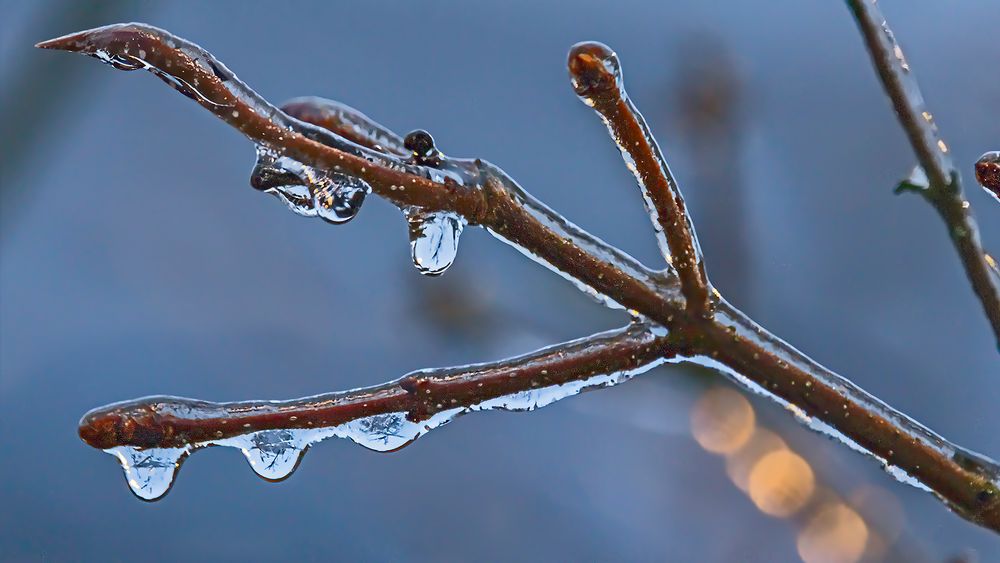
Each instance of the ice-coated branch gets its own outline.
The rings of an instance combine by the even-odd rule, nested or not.
[[[933,206],[945,223],[951,239],[973,288],[990,323],[1000,350],[1000,282],[991,273],[990,258],[982,247],[978,228],[970,204],[964,196],[960,175],[953,165],[947,145],[941,138],[932,116],[926,107],[914,74],[875,0],[847,0],[865,42],[873,64],[926,177],[926,181],[906,184],[910,191],[915,191]]]
[[[689,311],[707,314],[711,306],[711,287],[706,274],[699,244],[679,187],[645,121],[625,91],[620,62],[616,54],[606,45],[595,42],[581,42],[571,48],[568,59],[568,66],[573,89],[583,102],[594,109],[606,124],[628,167],[638,182],[663,255],[677,270]]]
[[[1000,532],[1000,469],[994,461],[951,444],[764,330],[713,292],[705,277],[693,230],[676,186],[655,144],[616,76],[617,61],[606,47],[589,44],[575,48],[570,59],[575,88],[598,107],[634,168],[657,224],[663,228],[673,264],[661,271],[650,270],[628,255],[585,232],[530,196],[499,168],[483,161],[445,157],[426,132],[416,131],[402,138],[352,108],[316,99],[291,101],[284,112],[262,99],[203,49],[159,29],[139,24],[121,24],[83,32],[41,43],[39,47],[82,52],[124,70],[148,69],[258,144],[258,161],[251,184],[279,196],[296,212],[340,224],[354,217],[368,189],[401,207],[408,218],[415,264],[425,274],[440,274],[441,255],[453,258],[462,224],[479,225],[609,306],[628,310],[635,320],[630,327],[495,364],[416,373],[382,386],[297,401],[221,404],[153,397],[91,411],[81,423],[80,434],[89,443],[119,457],[134,492],[147,499],[164,495],[181,460],[198,446],[221,445],[240,447],[260,475],[274,480],[288,475],[307,445],[330,436],[349,437],[376,449],[391,450],[462,412],[488,408],[527,410],[587,387],[609,385],[660,362],[691,362],[718,369],[752,391],[774,399],[810,426],[876,458],[894,477],[932,492],[964,518]],[[600,90],[612,76],[617,94]]]
[[[614,385],[672,358],[675,353],[662,333],[646,323],[636,322],[627,327],[552,346],[526,355],[495,362],[451,368],[418,371],[382,385],[291,400],[219,403],[159,395],[110,405],[89,412],[81,419],[79,434],[90,446],[114,452],[132,473],[129,481],[134,493],[146,500],[154,500],[166,493],[181,462],[191,451],[208,446],[227,446],[241,449],[258,475],[273,481],[289,476],[308,446],[331,437],[346,437],[372,450],[391,451],[401,448],[428,431],[466,413],[483,410],[533,410],[582,391]],[[135,467],[135,460],[152,456],[161,460],[157,465]]]
[[[282,104],[280,109],[291,117],[317,126],[330,131],[354,143],[370,149],[404,158],[410,156],[411,152],[405,145],[405,140],[354,108],[333,100],[310,96],[290,100]]]
[[[143,24],[134,23],[105,26],[38,43],[39,48],[64,50],[93,56],[120,70],[148,70],[254,141],[265,153],[274,152],[318,169],[347,174],[366,182],[374,192],[402,208],[417,208],[427,213],[452,212],[471,225],[480,225],[562,275],[610,306],[635,310],[655,310],[654,318],[668,318],[672,313],[662,306],[664,294],[678,299],[671,280],[648,269],[633,258],[576,227],[527,194],[499,169],[483,161],[451,159],[448,169],[434,168],[361,146],[320,127],[292,118],[254,92],[206,50],[163,30]]]

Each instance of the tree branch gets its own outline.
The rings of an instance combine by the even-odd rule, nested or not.
[[[405,158],[412,154],[404,145],[404,139],[354,108],[333,100],[310,96],[292,99],[281,105],[280,110],[296,119],[318,126],[361,146],[377,151]]]
[[[441,412],[458,409],[464,412],[503,407],[489,404],[491,400],[510,396],[523,391],[549,389],[557,392],[548,396],[535,396],[531,405],[571,395],[583,390],[611,385],[663,362],[674,354],[664,337],[655,335],[646,323],[633,323],[627,327],[548,347],[532,353],[496,362],[450,368],[417,371],[396,380],[376,386],[285,401],[266,401],[219,403],[165,396],[154,396],[98,408],[86,414],[81,420],[79,433],[86,443],[100,449],[128,446],[143,448],[166,448],[197,447],[263,430],[312,429],[331,428],[372,416],[401,413],[412,422],[422,422]]]
[[[973,288],[990,323],[1000,350],[1000,283],[990,272],[989,259],[981,244],[978,228],[969,202],[965,200],[959,173],[953,166],[946,143],[942,140],[931,114],[927,109],[913,73],[875,0],[847,0],[864,39],[872,62],[922,168],[927,178],[927,184],[916,189],[936,210],[947,226],[951,239]]]
[[[774,399],[816,429],[872,454],[897,478],[931,491],[963,517],[996,531],[1000,529],[1000,469],[992,460],[954,446],[776,338],[717,296],[712,308],[703,308],[699,296],[711,287],[704,275],[695,238],[677,188],[636,111],[629,103],[609,120],[612,133],[621,128],[627,155],[632,155],[658,223],[662,220],[677,267],[654,273],[629,256],[580,229],[528,195],[500,169],[483,161],[455,159],[439,154],[429,160],[413,149],[405,159],[396,136],[351,108],[309,113],[324,104],[313,102],[289,108],[298,115],[330,126],[332,130],[299,121],[264,101],[207,52],[164,31],[139,24],[123,24],[82,32],[38,45],[93,55],[122,70],[148,69],[277,156],[366,181],[377,194],[402,207],[454,213],[488,231],[559,274],[609,306],[627,309],[646,327],[641,335],[599,336],[604,344],[585,341],[568,344],[573,353],[557,348],[508,363],[417,374],[383,386],[329,396],[327,400],[280,403],[243,403],[236,407],[180,400],[147,399],[97,410],[82,421],[81,436],[96,447],[160,449],[173,443],[168,459],[176,466],[194,439],[234,440],[298,422],[290,417],[316,414],[313,423],[349,424],[369,419],[370,413],[405,407],[411,422],[429,415],[437,424],[453,398],[456,410],[481,407],[483,398],[531,393],[540,386],[575,381],[602,370],[651,365],[654,361],[688,361],[717,368],[752,390]],[[608,75],[587,70],[598,58],[587,59],[577,50],[574,76],[606,80]],[[232,416],[246,416],[235,434],[221,426]],[[347,125],[363,130],[346,138],[333,132]],[[136,458],[117,452],[127,469],[139,467]],[[489,382],[492,395],[479,393],[477,384]],[[617,101],[628,100],[621,90]],[[140,462],[148,465],[152,452]],[[617,62],[601,54],[605,63]]]
[[[635,175],[654,226],[661,251],[668,262],[677,269],[689,311],[707,314],[710,308],[709,298],[711,287],[706,275],[699,245],[680,190],[645,121],[625,91],[619,58],[608,46],[596,42],[581,42],[570,49],[568,64],[571,82],[576,93],[585,104],[595,109],[607,126],[630,171]]]

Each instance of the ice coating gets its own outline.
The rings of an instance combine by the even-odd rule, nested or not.
[[[754,349],[772,351],[786,379],[765,385],[756,374],[735,369],[733,365],[745,361],[736,357],[692,357],[687,360],[716,369],[751,391],[771,399],[784,407],[810,428],[878,461],[888,473],[901,482],[933,493],[948,503],[937,487],[929,485],[928,470],[919,463],[940,463],[944,460],[954,461],[980,478],[976,502],[983,503],[995,502],[1000,494],[1000,464],[986,456],[958,447],[919,423],[889,406],[849,380],[826,369],[786,342],[763,329],[722,299],[718,304],[717,317],[733,336],[755,343]],[[888,421],[897,430],[875,441],[863,429],[870,424],[886,425]],[[827,408],[830,402],[817,400],[818,396],[831,390],[838,395],[836,411]],[[895,448],[894,443],[907,442],[906,447]],[[956,511],[961,512],[961,507],[949,502]],[[808,374],[808,378],[799,381],[800,374]],[[830,422],[837,419],[837,429]]]
[[[404,139],[358,110],[340,102],[333,100],[312,96],[291,99],[281,105],[280,109],[291,117],[320,127],[360,145],[377,151],[402,157],[410,156],[410,152],[404,145]]]
[[[419,437],[465,413],[486,410],[530,411],[590,389],[615,385],[666,361],[671,355],[665,348],[668,336],[662,329],[652,330],[648,323],[634,322],[627,327],[550,347],[526,355],[498,362],[434,370],[422,370],[379,386],[282,402],[215,403],[163,396],[115,404],[90,412],[81,420],[80,435],[87,443],[119,458],[132,492],[146,500],[154,500],[166,494],[185,456],[204,447],[221,446],[240,450],[256,474],[271,482],[287,478],[296,468],[309,447],[328,438],[346,438],[372,451],[387,452],[404,447]],[[526,391],[520,388],[527,377],[532,387]]]

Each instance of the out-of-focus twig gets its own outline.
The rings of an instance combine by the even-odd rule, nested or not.
[[[915,191],[933,206],[947,226],[951,239],[974,291],[992,328],[1000,350],[1000,282],[992,274],[988,256],[981,244],[978,228],[969,202],[965,199],[959,173],[953,166],[948,146],[942,139],[930,113],[926,107],[912,70],[878,6],[876,0],[847,0],[863,37],[875,69],[890,100],[926,178],[906,183],[907,191]]]

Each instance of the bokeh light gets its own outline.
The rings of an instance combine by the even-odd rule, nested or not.
[[[815,487],[815,479],[812,469],[804,459],[790,450],[782,449],[767,454],[754,465],[749,478],[749,496],[756,506],[763,512],[772,516],[785,517],[792,515],[804,506],[811,496]]]
[[[691,425],[694,438],[705,450],[715,453],[724,454],[736,451],[746,443],[753,432],[755,424],[755,414],[752,407],[743,395],[728,387],[715,387],[704,393],[694,405],[691,412]]]
[[[771,430],[758,426],[744,445],[726,458],[726,472],[736,487],[745,492],[749,491],[749,482],[750,474],[755,464],[764,456],[773,451],[787,449],[787,445],[783,439]]]
[[[809,521],[799,534],[797,542],[797,551],[805,563],[854,563],[860,560],[864,553],[869,534],[867,526],[862,518],[850,506],[837,502],[822,506]]]

